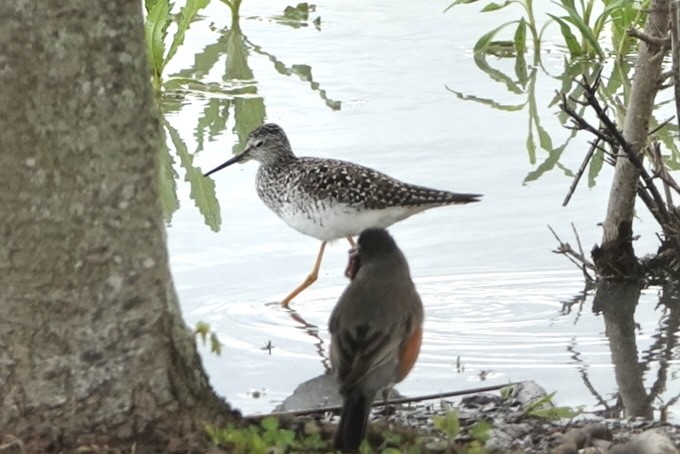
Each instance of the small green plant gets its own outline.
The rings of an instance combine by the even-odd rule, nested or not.
[[[613,45],[619,54],[624,54],[628,52],[632,43],[625,32],[630,27],[641,25],[644,17],[643,10],[634,0],[578,0],[561,0],[555,3],[567,14],[560,16],[548,14],[559,26],[563,38],[571,57],[583,57],[605,59],[605,52],[601,46],[601,38],[607,30],[607,25],[611,27],[612,35],[614,40]],[[596,13],[602,7],[598,15]]]
[[[502,56],[516,56],[524,53],[527,49],[527,32],[532,40],[535,58],[538,55],[545,30],[552,24],[558,24],[565,45],[571,57],[582,57],[604,59],[606,55],[600,41],[610,27],[615,51],[619,55],[629,52],[633,42],[626,34],[626,30],[631,27],[636,27],[644,23],[644,12],[649,0],[643,1],[641,6],[636,0],[558,0],[551,2],[563,11],[562,15],[546,13],[549,19],[541,25],[537,21],[532,0],[506,0],[503,2],[487,1],[481,12],[494,12],[512,6],[518,6],[523,10],[519,19],[505,22],[482,36],[474,46],[475,55],[481,53]],[[513,41],[494,40],[496,36],[503,30],[515,25]],[[476,3],[480,0],[456,0],[445,9],[445,12],[457,5]]]
[[[545,396],[538,398],[527,405],[527,407],[524,412],[525,415],[544,419],[552,420],[566,418],[573,418],[582,412],[579,410],[574,410],[569,407],[555,407],[552,400],[556,393],[553,392]]]
[[[197,322],[194,332],[202,341],[205,346],[209,339],[211,353],[216,353],[214,354],[220,355],[222,351],[223,344],[219,340],[216,333],[211,330],[210,324],[200,321],[202,322]]]
[[[281,428],[278,419],[273,416],[267,416],[261,420],[259,425],[254,424],[246,427],[238,427],[231,425],[220,428],[212,426],[207,426],[206,431],[213,444],[217,445],[237,454],[275,454],[289,452],[316,452],[329,450],[328,443],[322,439],[320,433],[315,431],[299,438],[293,430]]]
[[[434,427],[446,435],[446,452],[452,452],[455,438],[460,434],[460,423],[457,411],[451,407],[445,410],[444,414],[433,417],[433,423]]]
[[[473,443],[477,443],[479,447],[481,452],[483,451],[482,447],[490,437],[490,431],[492,427],[488,421],[482,420],[474,424],[470,429],[470,434],[473,439]]]
[[[491,426],[486,420],[479,421],[469,428],[468,432],[472,440],[463,448],[456,449],[454,445],[455,439],[461,432],[461,428],[459,418],[456,410],[452,408],[445,409],[444,414],[433,418],[433,423],[435,427],[446,435],[447,441],[445,448],[446,452],[458,452],[468,454],[482,454],[485,452],[484,445],[488,439]]]
[[[169,14],[174,4],[167,0],[145,0],[146,17],[145,26],[145,37],[147,48],[147,54],[150,62],[152,82],[155,91],[160,92],[163,70],[176,53],[179,47],[184,41],[185,34],[191,24],[200,10],[206,7],[210,0],[186,0],[185,4],[180,10],[175,19]],[[166,41],[169,25],[176,20],[177,29],[174,34],[170,45],[166,52]]]

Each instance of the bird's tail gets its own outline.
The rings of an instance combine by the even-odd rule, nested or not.
[[[340,420],[335,433],[333,444],[334,450],[348,451],[357,450],[365,437],[369,414],[370,414],[371,403],[366,396],[361,393],[354,392],[346,397],[344,402]]]

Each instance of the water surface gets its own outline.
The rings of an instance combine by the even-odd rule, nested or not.
[[[535,160],[526,153],[528,118],[526,110],[510,113],[459,99],[446,88],[507,103],[520,103],[523,96],[512,94],[480,72],[473,62],[471,49],[478,37],[494,26],[493,18],[464,7],[442,15],[446,3],[377,1],[366,4],[337,0],[320,4],[315,14],[321,16],[321,31],[310,26],[294,30],[266,18],[281,11],[283,3],[272,1],[244,1],[241,24],[254,91],[267,120],[278,123],[286,130],[296,153],[355,161],[410,182],[453,191],[484,193],[482,203],[431,210],[395,225],[390,230],[407,257],[426,310],[425,337],[419,363],[398,389],[409,396],[533,378],[552,393],[557,404],[601,409],[600,398],[613,404],[617,386],[603,317],[592,313],[593,294],[584,294],[581,272],[565,259],[550,252],[557,246],[547,224],[574,245],[570,224],[575,222],[587,251],[600,240],[599,221],[604,217],[611,170],[605,167],[594,187],[580,186],[567,209],[560,206],[587,146],[586,137],[574,138],[555,169],[527,184],[524,179],[542,165],[549,155],[539,150]],[[219,357],[202,350],[204,361],[216,390],[245,413],[270,411],[300,383],[324,372],[328,345],[327,318],[346,282],[343,275],[348,245],[340,241],[328,247],[318,282],[292,303],[293,314],[276,305],[310,270],[320,242],[291,230],[262,204],[254,191],[255,163],[231,167],[214,175],[221,211],[221,227],[216,233],[206,226],[192,199],[178,162],[180,209],[174,213],[168,233],[173,274],[187,322],[208,321],[226,347]],[[643,380],[649,390],[659,373],[661,350],[658,343],[667,319],[655,289],[643,292],[635,316],[637,350],[646,370]],[[219,28],[231,26],[227,8],[213,1],[204,20],[194,25],[170,72],[193,65],[193,55],[217,40]],[[206,171],[228,158],[237,139],[233,115],[227,117],[227,129],[201,142],[203,149],[192,162]],[[167,117],[193,151],[197,146],[196,120],[210,99],[188,96],[182,109]],[[536,94],[542,122],[557,145],[568,137],[548,103],[561,83],[546,77],[537,85]],[[317,88],[297,77],[280,74],[269,55],[288,65],[309,65],[326,98],[341,102],[338,109],[330,108]],[[636,225],[638,253],[655,250],[654,224],[643,211]],[[664,400],[680,394],[676,348],[671,345],[664,365],[669,375]],[[563,55],[555,52],[544,54],[543,65],[554,74],[562,70]],[[224,83],[223,72],[212,70],[204,80]],[[512,68],[510,63],[496,61],[497,66]]]

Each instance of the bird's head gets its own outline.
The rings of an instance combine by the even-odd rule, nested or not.
[[[357,242],[357,246],[350,251],[348,264],[344,274],[349,278],[354,279],[362,266],[367,263],[374,263],[386,260],[387,265],[395,267],[405,267],[408,274],[408,266],[405,258],[392,237],[385,229],[377,228],[371,228],[363,231],[360,235]]]
[[[255,128],[249,135],[244,148],[242,152],[210,171],[203,175],[208,176],[226,167],[238,162],[244,162],[253,159],[264,165],[273,164],[283,159],[288,159],[294,156],[290,144],[286,135],[281,127],[272,123],[268,123]]]

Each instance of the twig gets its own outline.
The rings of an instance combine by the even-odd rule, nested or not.
[[[576,228],[573,222],[571,224],[573,232],[577,242],[578,250],[579,248],[579,253],[581,257],[585,257],[585,254]],[[585,279],[587,284],[592,284],[595,280],[587,271],[587,267],[588,263],[583,263],[581,268]]]
[[[467,389],[466,390],[454,391],[411,397],[406,397],[387,401],[387,405],[417,402],[427,400],[432,400],[444,398],[499,390],[507,387],[521,384],[521,382],[512,382],[507,384]],[[251,415],[243,417],[246,419],[258,420],[268,416],[298,416],[330,412],[338,412],[342,410],[342,406],[330,406],[311,409],[296,410],[281,412],[274,412],[262,415]],[[372,403],[372,407],[381,406],[385,403],[381,398]]]
[[[664,127],[670,124],[673,119],[673,117],[667,119],[662,122],[657,126],[647,133],[648,136],[653,136],[653,135]]]
[[[638,171],[640,176],[644,182],[647,189],[656,206],[654,208],[658,213],[660,224],[662,228],[666,225],[669,219],[669,215],[667,211],[662,197],[653,183],[652,179],[647,171],[644,167],[640,158],[623,136],[616,126],[608,116],[606,112],[602,107],[596,97],[597,86],[599,85],[599,81],[595,81],[591,86],[584,75],[583,81],[578,83],[584,90],[585,96],[588,103],[596,113],[599,119],[605,127],[609,134],[613,136],[619,146]]]
[[[569,243],[565,243],[561,240],[552,227],[548,225],[549,229],[558,242],[559,246],[557,250],[553,251],[553,252],[558,254],[562,254],[573,263],[580,269],[584,267],[594,270],[596,269],[593,264],[589,262],[582,250],[581,249],[581,253],[575,252]],[[577,240],[579,243],[580,248],[580,241],[577,236]]]
[[[669,46],[671,37],[657,37],[636,29],[634,28],[630,28],[626,31],[629,36],[637,38],[651,45],[662,47]]]
[[[594,153],[598,148],[600,138],[598,137],[592,144],[574,178],[567,194],[563,202],[562,206],[565,207],[567,206],[586,168]]]
[[[592,133],[594,135],[599,139],[609,143],[612,143],[612,138],[608,136],[602,131],[589,124],[584,118],[568,105],[566,95],[562,93],[562,103],[560,104],[560,108],[569,115],[575,126],[567,128],[569,129],[574,129],[585,130]],[[578,101],[572,98],[569,98],[572,102],[579,103]]]

